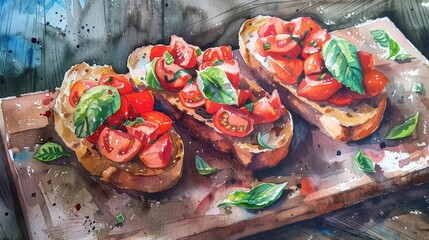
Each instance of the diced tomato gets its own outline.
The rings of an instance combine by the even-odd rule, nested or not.
[[[241,106],[247,104],[250,99],[251,101],[251,99],[253,95],[251,91],[249,90],[242,89],[238,89],[237,91],[238,99],[238,106]]]
[[[364,72],[363,77],[363,86],[365,91],[365,95],[369,95],[371,97],[378,95],[385,87],[388,83],[388,81],[384,74],[379,71],[375,70],[371,70],[367,72]]]
[[[252,103],[252,109],[245,107],[239,109],[244,112],[253,118],[257,124],[268,123],[273,122],[279,118],[281,114],[282,107],[280,98],[276,90],[274,90],[272,95],[270,98],[264,97]]]
[[[71,105],[71,106],[75,108],[84,92],[90,88],[95,86],[99,85],[98,82],[91,80],[82,80],[73,84],[72,89],[71,87],[69,98],[69,102]]]
[[[253,131],[254,124],[254,120],[242,112],[237,109],[230,106],[222,106],[217,112],[214,117],[213,120],[215,127],[221,132],[225,134],[230,136],[241,137],[245,137]]]
[[[167,166],[169,162],[172,157],[173,149],[173,144],[169,132],[166,132],[153,143],[140,153],[139,157],[142,162],[147,166],[151,168],[163,168]]]
[[[168,91],[179,92],[187,83],[192,77],[191,73],[187,70],[180,66],[174,63],[167,64],[164,54],[156,63],[155,68],[155,74],[159,81],[162,88]]]
[[[227,45],[229,46],[224,46],[208,48],[208,49],[204,51],[203,55],[202,62],[210,62],[218,60],[231,60],[232,58],[232,50],[231,46]]]
[[[239,85],[240,72],[239,67],[237,60],[233,59],[234,60],[227,60],[223,61],[221,60],[208,62],[204,62],[199,66],[199,70],[201,71],[209,67],[217,67],[225,72],[228,78],[231,82],[235,89],[238,89]]]
[[[124,95],[124,96],[127,100],[130,106],[130,115],[132,116],[132,120],[139,116],[143,113],[146,112],[153,111],[154,105],[154,97],[150,91],[149,90],[145,90],[145,91],[138,92]]]
[[[169,51],[170,50],[169,46],[161,44],[157,45],[156,45],[151,48],[150,57],[150,61],[154,60],[153,59],[158,57],[158,58],[163,56],[164,53]]]
[[[340,90],[332,96],[327,99],[326,101],[333,104],[337,106],[346,106],[350,104],[354,101],[354,99],[352,95],[349,91],[345,90]]]
[[[86,137],[85,138],[90,142],[94,144],[95,143],[99,140],[99,137],[102,131],[106,126],[105,125],[101,125],[94,133]]]
[[[325,63],[323,59],[322,53],[318,52],[311,55],[305,60],[304,65],[304,71],[306,75],[317,74],[319,74],[325,71],[326,69]]]
[[[260,38],[269,36],[273,35],[282,34],[286,33],[285,24],[288,23],[292,23],[290,22],[286,22],[283,20],[277,17],[272,17],[266,21],[263,25],[259,27],[258,31],[258,35]],[[292,32],[294,28],[294,24],[292,25],[287,25],[289,26],[288,28],[289,32],[288,33]]]
[[[188,108],[195,108],[203,106],[205,103],[205,99],[201,92],[200,92],[198,87],[196,83],[196,81],[195,81],[191,84],[189,84],[182,89],[179,93],[179,99],[182,105]]]
[[[98,80],[100,84],[105,85],[109,85],[118,89],[118,90],[121,95],[127,94],[135,92],[134,91],[133,87],[129,81],[123,76],[115,74],[102,74]]]
[[[187,69],[192,68],[196,66],[198,60],[198,56],[196,52],[197,48],[185,42],[183,38],[172,35],[171,38],[169,47],[175,63],[180,66]]]
[[[132,137],[128,134],[119,130],[114,130],[107,127],[102,130],[100,134],[98,142],[98,148],[101,153],[106,157],[111,160],[115,162],[125,162],[130,160],[139,150],[141,146],[141,142],[135,138]]]
[[[300,192],[301,195],[305,196],[309,194],[318,190],[318,185],[319,181],[315,181],[317,180],[310,178],[312,177],[303,177],[301,181],[301,185]]]
[[[370,71],[372,69],[374,62],[373,63],[373,58],[372,54],[362,51],[358,51],[358,57],[361,65],[364,72]]]
[[[302,40],[303,40],[312,33],[315,32],[319,31],[321,29],[319,25],[313,20],[309,17],[298,17],[300,18],[293,19],[292,22],[295,23],[295,27],[293,32],[292,34],[296,35],[301,36]]]
[[[319,52],[321,52],[323,46],[327,41],[331,39],[331,37],[329,33],[326,29],[323,29],[312,33],[307,36],[303,43],[304,45],[303,52],[302,50],[301,57],[306,58],[310,55]]]
[[[223,104],[217,103],[212,101],[208,99],[206,99],[205,104],[206,112],[212,115],[214,115],[222,106],[226,106]]]
[[[262,38],[258,38],[256,42],[256,50],[260,55],[265,57],[270,56],[274,58],[295,58],[300,54],[302,49],[300,45],[297,40],[289,34],[280,34],[278,35],[274,35]]]
[[[164,133],[170,129],[173,123],[173,120],[168,116],[161,112],[157,111],[149,111],[151,112],[146,112],[141,114],[141,117],[145,120],[155,122],[158,124],[159,124],[159,134],[163,134]]]
[[[142,149],[144,149],[147,145],[147,144],[152,142],[156,140],[159,135],[159,124],[155,122],[145,120],[143,123],[138,123],[133,126],[126,125],[126,129],[129,135],[139,140],[142,144]]]
[[[299,85],[297,91],[298,95],[306,98],[312,100],[326,100],[337,92],[343,87],[342,83],[337,80],[329,73],[324,73],[320,75],[310,75],[305,77]]]
[[[117,111],[105,120],[105,124],[110,127],[119,127],[123,125],[124,121],[128,119],[129,117],[129,105],[127,100],[124,96],[120,96],[121,102],[121,104],[119,110]]]
[[[288,58],[276,59],[269,57],[267,57],[269,66],[274,70],[274,74],[284,83],[293,84],[297,83],[298,80],[303,70],[303,64],[302,60],[295,58]]]

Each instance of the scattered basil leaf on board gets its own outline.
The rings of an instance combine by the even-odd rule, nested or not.
[[[348,87],[353,91],[364,95],[364,90],[362,82],[363,80],[362,68],[359,60],[356,47],[351,43],[347,40],[336,37],[325,43],[322,49],[322,53],[325,64],[330,73],[334,76],[333,77]]]
[[[394,61],[398,61],[400,62],[412,58],[411,55],[403,51],[399,45],[395,40],[391,38],[389,34],[383,30],[374,30],[370,32],[373,38],[380,46],[380,47],[387,48],[389,52],[389,55],[387,59],[393,59]]]
[[[120,213],[116,216],[116,220],[115,225],[120,225],[124,223],[125,219],[125,218],[122,212]]]
[[[113,87],[105,85],[100,85],[91,88],[84,92],[79,102],[76,107],[74,112],[74,116],[75,134],[79,137],[83,137],[88,136],[95,132],[102,124],[103,122],[120,108],[121,102],[119,93],[117,89]]]
[[[263,133],[259,132],[257,136],[257,140],[259,145],[266,149],[275,149],[277,148],[277,144],[274,142],[278,139],[281,139],[278,137],[273,136],[270,132],[265,132]]]
[[[147,65],[146,70],[146,75],[145,82],[148,87],[156,89],[162,89],[161,85],[160,85],[159,81],[156,76],[155,71],[155,67],[158,60],[159,59],[154,59]]]
[[[254,108],[254,104],[252,101],[251,103],[245,104],[244,107],[248,109],[250,114],[253,114]]]
[[[386,137],[386,139],[393,140],[403,138],[408,136],[412,134],[416,128],[419,118],[419,112],[417,112],[414,116],[406,120],[404,123],[397,125],[390,130]]]
[[[59,143],[51,142],[49,141],[40,146],[40,147],[37,151],[34,156],[34,159],[44,162],[49,162],[58,159],[62,157],[71,157],[71,153],[66,152],[62,145],[58,144]]]
[[[204,161],[201,157],[197,156],[196,155],[195,160],[196,168],[199,174],[202,175],[208,175],[213,173],[217,171],[218,169],[215,167],[210,167],[207,162]]]
[[[255,210],[264,208],[269,206],[273,204],[282,194],[288,182],[285,182],[280,184],[270,183],[263,183],[256,186],[249,191],[236,190],[228,195],[225,200],[218,204],[219,207],[232,205],[241,206],[250,209],[255,209]]]
[[[238,105],[238,98],[237,93],[235,89],[224,71],[217,67],[210,67],[202,71],[197,71],[198,76],[197,79],[197,85],[204,97],[214,102],[223,104],[232,105]]]
[[[364,154],[362,150],[360,149],[355,157],[354,156],[354,161],[359,168],[360,169],[365,172],[368,173],[375,173],[375,164],[368,156]]]
[[[422,83],[413,83],[412,90],[412,92],[418,93],[420,94],[424,92],[423,85]]]

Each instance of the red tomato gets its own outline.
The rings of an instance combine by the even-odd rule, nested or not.
[[[113,74],[102,74],[99,80],[99,83],[103,85],[109,85],[118,89],[118,90],[121,95],[126,94],[133,93],[134,91],[133,87],[128,80],[124,77],[119,75]]]
[[[133,126],[126,125],[126,129],[129,135],[139,140],[142,144],[142,149],[144,149],[148,143],[149,143],[156,140],[159,135],[159,124],[155,122],[149,121],[145,121],[142,123],[138,123]]]
[[[130,160],[139,150],[141,146],[141,142],[138,140],[130,136],[130,135],[119,130],[114,130],[107,127],[102,130],[100,134],[98,142],[98,148],[101,153],[106,157],[111,160],[115,162],[125,162]]]
[[[146,112],[153,111],[154,105],[154,97],[150,91],[149,90],[145,90],[145,91],[138,92],[124,95],[124,96],[127,100],[130,106],[130,114],[132,117],[134,119],[139,116],[143,113]]]
[[[168,116],[161,112],[157,111],[149,111],[151,112],[146,112],[141,114],[141,117],[145,120],[155,122],[158,124],[159,124],[159,134],[163,134],[164,133],[170,129],[173,123],[173,120]]]
[[[315,180],[309,177],[303,177],[301,181],[301,183],[300,194],[304,196],[309,194],[310,193],[314,192],[318,190],[318,186],[317,186],[319,181],[315,181]]]
[[[167,166],[169,162],[172,157],[173,147],[171,138],[169,132],[162,134],[162,136],[151,145],[150,145],[144,150],[140,153],[139,157],[142,162],[147,166],[151,168],[162,168]]]
[[[363,75],[363,86],[365,91],[365,95],[367,95],[371,97],[378,95],[384,88],[388,83],[388,81],[384,74],[379,71],[375,70],[370,70],[372,71],[365,72]]]
[[[217,129],[223,133],[230,136],[241,137],[245,137],[253,131],[254,120],[237,109],[230,106],[222,106],[215,115],[213,119],[214,124]]]
[[[341,90],[339,91],[327,99],[325,100],[328,102],[333,104],[337,106],[346,106],[352,103],[354,99],[352,95],[349,91],[345,90]]]
[[[292,38],[292,35],[288,34],[281,34],[277,35],[274,35],[262,38],[258,38],[256,42],[256,49],[260,55],[265,56],[263,57],[271,56],[275,58],[295,58],[300,54],[302,49],[298,42]]]
[[[295,58],[290,58],[276,59],[269,57],[267,57],[269,66],[271,66],[274,71],[275,75],[283,82],[290,84],[296,84],[303,70],[303,64],[302,60]]]
[[[298,95],[306,98],[312,100],[323,100],[327,99],[333,95],[337,92],[342,88],[342,83],[337,80],[329,73],[324,73],[320,75],[314,75],[306,76],[299,85],[297,91]],[[319,78],[323,78],[320,81]]]
[[[213,66],[217,67],[225,72],[228,78],[231,82],[235,89],[238,89],[239,85],[240,72],[239,67],[237,60],[233,59],[233,60],[218,61],[204,62],[199,66],[199,70],[201,71],[208,67],[213,67]]]
[[[187,83],[192,77],[191,73],[180,66],[174,63],[167,64],[164,55],[156,61],[155,70],[155,74],[159,81],[162,88],[169,91],[175,92],[179,92]]]
[[[362,51],[358,51],[358,57],[361,65],[364,72],[370,71],[372,68],[374,63],[373,60],[372,54]]]
[[[223,106],[227,106],[226,105],[214,102],[208,99],[206,99],[205,104],[206,112],[213,115]]]
[[[303,41],[307,35],[308,37],[310,33],[316,32],[320,30],[320,26],[313,20],[309,17],[298,17],[300,18],[293,19],[292,22],[295,23],[295,27],[293,33],[295,35],[301,36],[301,37]]]
[[[322,54],[319,52],[318,52],[311,55],[305,60],[304,65],[304,69],[305,75],[318,74],[319,74],[326,70],[325,62],[324,62]]]
[[[69,102],[71,105],[71,106],[75,108],[84,92],[90,88],[95,86],[99,85],[98,82],[91,80],[82,80],[73,84],[72,89],[71,87],[69,98]]]
[[[185,42],[183,38],[172,35],[169,47],[175,63],[184,68],[193,68],[197,65],[198,56],[196,52],[197,49],[193,46]]]
[[[94,144],[95,143],[99,140],[99,137],[102,131],[106,126],[105,125],[101,125],[94,133],[89,136],[85,137],[88,141]]]
[[[202,62],[210,62],[218,60],[231,60],[232,58],[232,50],[231,46],[227,45],[229,46],[224,46],[209,48],[208,49],[204,51]]]
[[[154,60],[153,59],[158,57],[158,58],[163,56],[164,53],[170,50],[169,46],[161,44],[157,45],[156,45],[151,48],[150,57],[150,61]]]
[[[306,58],[310,55],[321,51],[323,46],[327,41],[331,39],[331,37],[329,33],[326,29],[323,29],[316,32],[314,32],[308,35],[303,42],[304,46],[303,50],[301,54],[302,57]]]
[[[251,91],[249,90],[239,89],[237,90],[238,100],[238,106],[241,106],[247,104],[250,99],[251,101],[251,99],[253,95]]]
[[[198,86],[197,85],[195,80],[192,84],[189,84],[182,89],[179,93],[179,99],[182,105],[188,108],[195,108],[203,106],[205,103],[205,99],[204,97],[199,90]]]
[[[127,100],[124,96],[120,96],[121,101],[121,105],[118,111],[117,111],[105,120],[105,124],[110,127],[117,127],[122,126],[123,122],[129,118],[129,105]]]
[[[260,38],[279,34],[290,33],[294,30],[294,24],[292,23],[293,25],[288,25],[288,32],[286,32],[285,25],[286,23],[290,24],[292,22],[287,22],[277,17],[272,17],[266,21],[263,25],[259,27],[258,31],[258,35]]]
[[[278,94],[277,90],[274,90],[272,95],[270,98],[264,97],[252,103],[253,107],[253,111],[250,113],[249,109],[245,107],[239,109],[246,113],[254,119],[257,124],[268,123],[273,122],[279,118],[281,114],[281,111],[282,107],[280,98]]]

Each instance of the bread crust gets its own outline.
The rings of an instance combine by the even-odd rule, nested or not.
[[[374,132],[378,127],[382,119],[387,103],[387,95],[384,89],[380,94],[368,100],[364,100],[353,106],[347,107],[338,107],[322,101],[318,102],[314,101],[298,96],[296,85],[292,85],[284,83],[277,77],[267,64],[263,62],[263,57],[258,54],[255,47],[255,43],[259,26],[263,25],[271,16],[258,16],[244,22],[240,29],[239,36],[239,50],[246,64],[251,68],[253,73],[257,76],[258,83],[267,90],[278,89],[280,95],[285,106],[301,116],[309,122],[317,127],[327,135],[336,140],[346,142],[362,139]]]
[[[93,176],[99,177],[101,181],[105,182],[116,187],[144,192],[158,192],[166,190],[174,186],[179,180],[182,175],[184,156],[184,147],[181,138],[173,128],[170,133],[173,144],[173,150],[172,159],[167,167],[160,169],[152,169],[147,167],[139,161],[125,163],[119,164],[109,160],[93,148],[93,144],[83,138],[78,138],[74,132],[73,115],[74,109],[69,103],[68,98],[71,86],[76,82],[83,79],[89,79],[96,80],[102,73],[111,74],[115,73],[110,66],[91,66],[85,63],[81,63],[74,66],[66,72],[64,80],[54,106],[54,119],[55,129],[66,145],[75,152],[77,158],[83,167]]]
[[[255,125],[255,131],[245,138],[232,137],[224,134],[216,129],[211,119],[204,118],[201,114],[198,113],[198,109],[192,109],[184,107],[177,98],[177,94],[165,91],[159,91],[153,90],[157,99],[167,110],[172,115],[176,118],[179,126],[189,131],[193,137],[206,143],[210,146],[222,152],[231,154],[235,159],[245,167],[252,170],[256,170],[273,167],[286,157],[291,141],[293,134],[293,124],[291,114],[284,108],[280,119],[271,124],[264,124],[264,126]],[[130,73],[136,84],[143,84],[141,80],[145,78],[145,67],[149,62],[150,50],[152,46],[147,46],[136,49],[132,52],[128,58],[128,66]],[[257,142],[257,133],[263,131],[273,131],[280,139],[277,149],[263,149]],[[253,95],[261,97],[268,95],[265,91],[253,81],[240,75],[240,88],[251,90]]]

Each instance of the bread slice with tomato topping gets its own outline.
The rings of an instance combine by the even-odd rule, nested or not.
[[[116,74],[110,66],[91,66],[85,63],[81,63],[74,66],[66,72],[59,94],[55,102],[54,109],[55,129],[68,147],[73,150],[82,166],[92,175],[111,185],[124,189],[130,189],[145,192],[158,192],[166,190],[174,186],[182,175],[184,148],[182,139],[171,126],[171,119],[167,116],[153,110],[154,99],[150,91],[134,92],[134,87],[130,84],[128,76]],[[162,118],[168,118],[165,122]]]
[[[357,50],[351,43],[343,39],[333,37],[308,17],[302,17],[287,21],[272,16],[258,16],[244,22],[239,33],[239,50],[244,60],[258,78],[258,82],[266,89],[277,89],[285,106],[300,115],[310,123],[317,126],[324,133],[334,139],[347,142],[361,139],[366,137],[376,130],[381,121],[386,107],[387,99],[385,88],[388,81],[382,73],[372,68],[373,64],[371,55]]]
[[[259,86],[255,82],[240,75],[238,63],[232,56],[231,47],[225,46],[210,48],[203,52],[197,47],[188,44],[181,38],[172,36],[170,45],[145,46],[135,50],[128,56],[128,66],[130,73],[136,84],[151,88],[155,96],[176,120],[179,126],[189,131],[193,137],[202,141],[220,151],[231,155],[246,168],[256,170],[275,166],[286,157],[293,134],[293,122],[290,114],[283,106],[276,91],[270,96]]]

